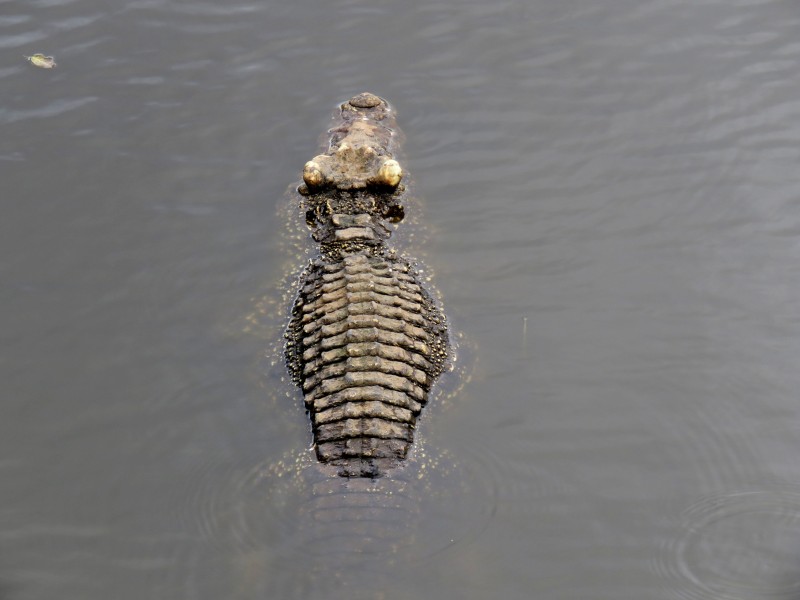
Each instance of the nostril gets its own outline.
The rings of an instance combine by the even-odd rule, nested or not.
[[[381,98],[371,93],[365,92],[352,97],[349,101],[350,105],[356,108],[373,108],[381,104]]]

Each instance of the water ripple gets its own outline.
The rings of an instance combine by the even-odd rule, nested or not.
[[[4,16],[0,16],[0,27],[3,27],[16,25],[30,21],[31,19],[30,15],[8,15]]]
[[[34,0],[30,3],[36,7],[45,8],[51,8],[59,6],[63,6],[73,4],[80,0]]]
[[[82,107],[98,100],[98,98],[90,95],[89,97],[79,98],[69,100],[63,99],[54,101],[42,107],[31,109],[20,109],[14,110],[4,109],[0,109],[0,123],[8,124],[32,118],[45,118],[54,117]]]
[[[46,34],[40,31],[32,31],[13,35],[3,35],[0,39],[0,48],[20,48],[46,38]]]
[[[344,543],[349,555],[336,560],[366,560],[388,555],[418,560],[463,540],[486,522],[485,515],[492,514],[494,493],[484,489],[494,483],[475,479],[476,470],[463,471],[447,453],[437,454],[419,450],[406,467],[392,476],[377,480],[341,479],[317,463],[311,452],[288,454],[281,461],[263,461],[249,465],[208,465],[200,468],[190,477],[191,485],[180,490],[181,497],[173,503],[186,530],[199,532],[203,539],[242,556],[269,547],[273,561],[302,556],[329,556]]]
[[[676,595],[687,600],[750,600],[757,598],[796,600],[800,592],[800,494],[800,488],[794,486],[767,490],[738,490],[706,497],[689,507],[681,517],[680,534],[666,543],[656,569],[674,581]]]

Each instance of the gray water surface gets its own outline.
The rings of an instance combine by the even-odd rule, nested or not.
[[[793,0],[497,1],[218,3],[191,1],[0,0],[0,343],[0,599],[5,600],[344,598],[727,600],[800,597],[800,203],[800,5]],[[330,482],[315,478],[303,401],[283,370],[280,348],[295,276],[308,258],[287,204],[304,162],[315,154],[335,104],[366,90],[392,101],[406,137],[405,160],[419,201],[406,227],[406,251],[425,262],[459,339],[459,363],[422,417],[417,464],[374,495],[382,511],[400,496],[406,520],[376,519],[388,542],[368,557],[348,555],[360,537],[359,517],[316,520]],[[38,70],[22,57],[37,52],[55,55],[57,69]],[[322,527],[332,522],[344,530],[330,535]]]

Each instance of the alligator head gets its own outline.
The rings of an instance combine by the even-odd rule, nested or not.
[[[370,93],[363,93],[355,96],[340,106],[342,122],[339,126],[329,131],[331,135],[329,150],[307,162],[302,173],[308,195],[331,189],[343,191],[373,188],[382,192],[397,189],[403,174],[400,165],[393,157],[390,148],[394,131],[393,111],[385,100]]]
[[[327,151],[316,156],[305,164],[303,171],[303,182],[297,189],[303,197],[307,223],[314,230],[313,238],[322,244],[323,253],[358,250],[379,246],[391,233],[385,222],[396,223],[404,217],[401,197],[405,189],[401,183],[404,173],[394,155],[399,135],[393,110],[387,101],[371,93],[361,93],[340,105],[335,116],[335,126],[328,131],[329,139]]]

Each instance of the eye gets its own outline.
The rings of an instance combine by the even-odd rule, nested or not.
[[[389,159],[384,161],[374,179],[375,184],[394,188],[398,186],[403,174],[402,169],[397,161],[393,159]]]
[[[314,210],[308,210],[305,215],[305,219],[308,227],[311,228],[316,228],[317,225]]]
[[[321,187],[325,179],[319,164],[316,161],[312,160],[305,164],[303,172],[303,179],[309,188],[314,188]]]
[[[392,223],[397,223],[403,220],[404,216],[404,209],[401,205],[395,204],[387,207],[383,210],[382,214],[383,218]]]

